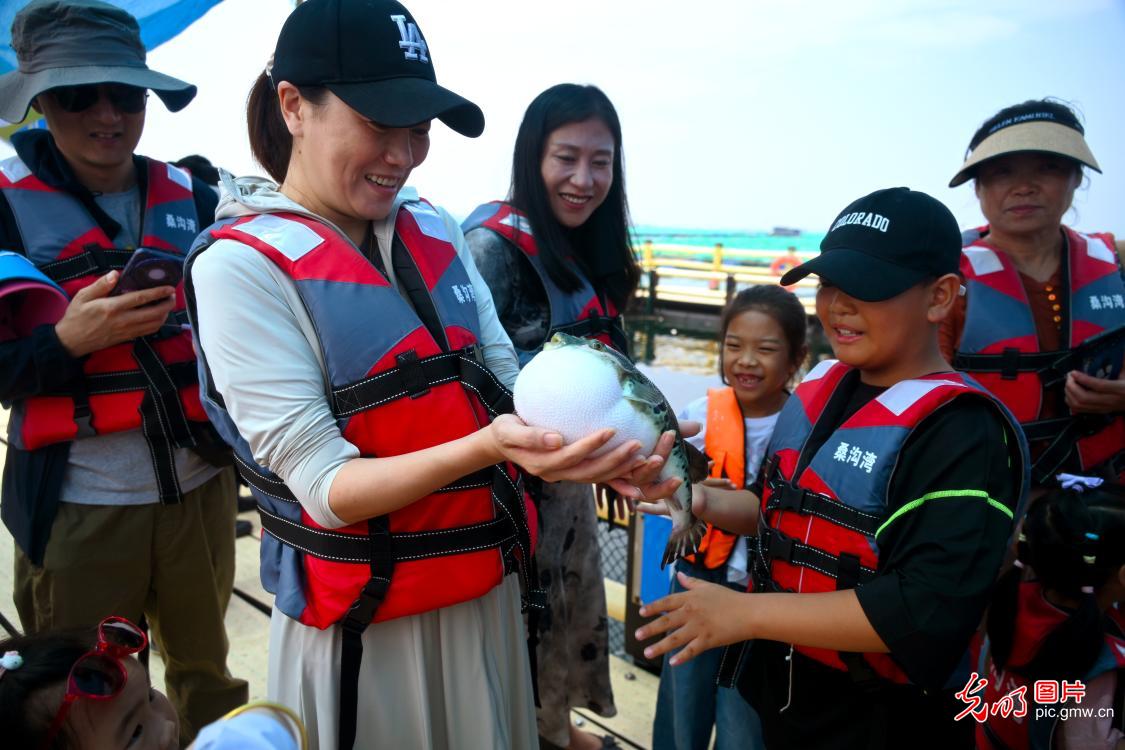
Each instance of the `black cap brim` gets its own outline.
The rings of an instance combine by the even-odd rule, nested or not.
[[[389,127],[408,127],[436,118],[458,133],[473,138],[482,134],[484,127],[484,116],[479,107],[468,100],[426,79],[405,77],[378,81],[347,83],[324,83],[326,87],[359,113],[377,123]]]
[[[788,286],[811,274],[815,274],[852,297],[867,302],[877,302],[889,300],[928,278],[925,272],[901,266],[859,251],[845,248],[834,248],[790,270],[781,277],[780,285]]]

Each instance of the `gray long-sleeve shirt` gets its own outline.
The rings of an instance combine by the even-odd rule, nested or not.
[[[215,384],[231,416],[258,463],[281,477],[316,523],[332,529],[346,525],[332,511],[328,503],[330,486],[341,466],[360,455],[358,448],[343,437],[331,412],[327,396],[329,381],[313,325],[291,279],[259,252],[234,240],[220,240],[195,261],[192,272],[198,311],[200,339]],[[456,220],[438,208],[476,293],[485,363],[509,388],[514,382],[519,367],[511,342],[497,318],[489,289],[477,271]],[[238,201],[226,195],[217,212],[220,218],[254,212],[289,210],[307,211],[260,183],[250,189],[227,180],[225,187],[238,189]],[[386,268],[393,269],[390,256],[394,220],[375,222],[374,234]],[[389,216],[395,217],[402,201],[418,197],[412,188],[403,188]]]

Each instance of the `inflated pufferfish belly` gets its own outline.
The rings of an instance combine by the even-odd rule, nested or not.
[[[621,370],[605,357],[594,356],[588,348],[577,346],[565,346],[542,351],[528,363],[520,373],[515,386],[514,401],[517,414],[529,424],[560,432],[567,445],[605,427],[617,430],[615,436],[594,455],[601,455],[632,439],[640,441],[642,456],[651,453],[664,428],[654,420],[656,416],[624,397],[630,382],[623,380]]]

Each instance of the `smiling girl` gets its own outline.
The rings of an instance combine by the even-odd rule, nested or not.
[[[541,93],[529,106],[517,134],[509,201],[483,204],[462,224],[476,264],[492,293],[499,319],[515,345],[522,367],[556,331],[595,338],[627,354],[628,346],[620,314],[629,302],[639,276],[629,240],[620,123],[611,101],[596,87],[561,83]],[[538,494],[543,529],[537,558],[550,605],[547,616],[540,618],[539,666],[554,678],[540,682],[539,734],[558,747],[595,748],[611,742],[579,730],[569,720],[570,707],[582,707],[608,717],[616,713],[609,677],[606,609],[591,488],[580,483],[545,484]]]
[[[710,389],[706,395],[690,403],[678,416],[681,421],[689,420],[703,424],[702,432],[687,440],[705,452],[711,461],[711,476],[730,489],[743,489],[757,474],[780,411],[789,396],[787,388],[806,356],[806,315],[797,297],[780,286],[761,285],[739,292],[721,315],[719,372],[725,387]],[[717,749],[762,747],[759,719],[752,709],[733,689],[717,687],[715,681],[723,651],[713,648],[683,667],[671,669],[666,655],[661,675],[653,732],[654,750],[689,750],[705,746],[714,730]],[[710,524],[697,553],[675,563],[676,572],[744,591],[748,580],[748,555],[746,538]],[[672,580],[672,593],[686,590],[676,578]]]

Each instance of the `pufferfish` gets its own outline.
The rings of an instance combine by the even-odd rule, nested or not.
[[[661,567],[696,550],[706,530],[706,524],[693,516],[691,483],[701,481],[707,474],[706,456],[684,441],[669,403],[652,382],[641,373],[627,357],[599,341],[556,333],[520,372],[514,387],[515,411],[527,424],[557,431],[568,444],[604,428],[616,429],[614,437],[592,455],[601,455],[631,440],[640,441],[640,455],[647,456],[652,453],[661,435],[668,430],[676,431],[675,443],[659,475],[660,480],[678,476],[683,481],[673,495],[664,499],[674,526],[662,559]]]

